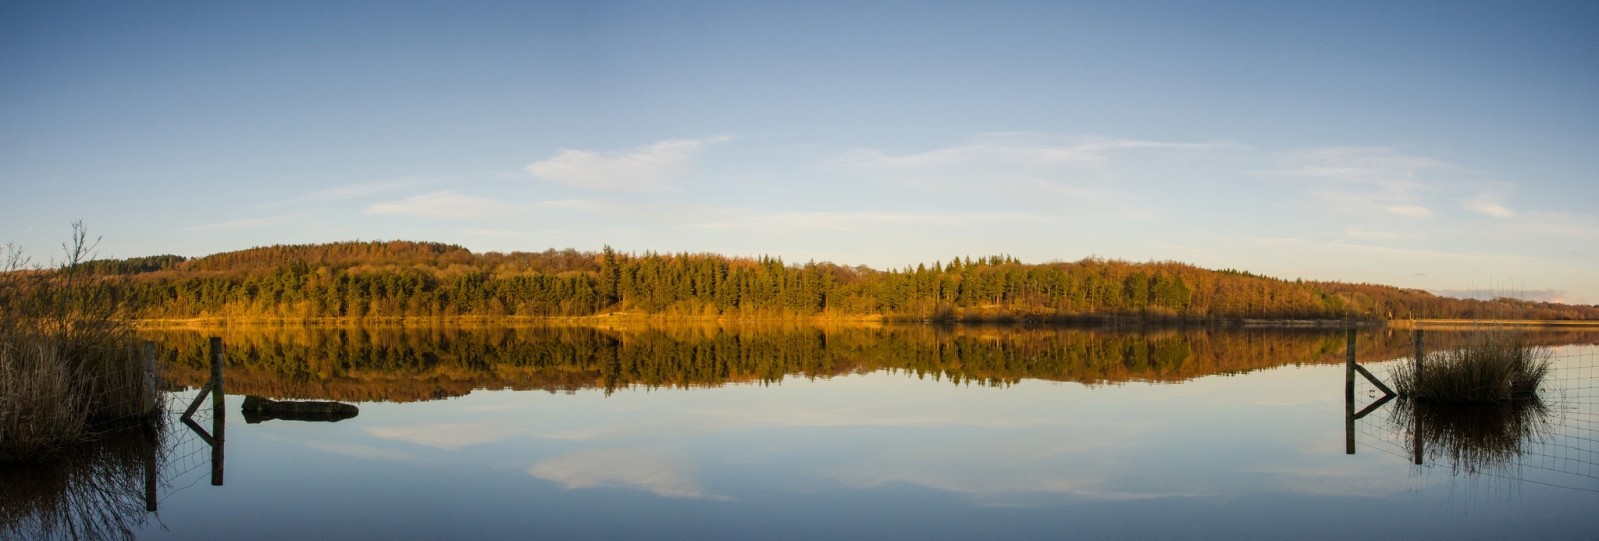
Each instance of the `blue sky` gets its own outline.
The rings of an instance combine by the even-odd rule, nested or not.
[[[199,255],[271,244],[387,239],[433,240],[487,252],[560,248],[709,252],[889,267],[1001,252],[1034,263],[1088,257],[1181,261],[1283,277],[1384,283],[1460,295],[1476,288],[1586,304],[1599,298],[1599,11],[1592,2],[1150,3],[820,3],[792,6],[752,2],[534,3],[0,3],[0,237],[47,261],[78,218],[102,238],[100,256]]]

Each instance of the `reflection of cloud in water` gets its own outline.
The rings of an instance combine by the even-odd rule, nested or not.
[[[614,423],[609,425],[600,425],[548,432],[538,433],[539,437],[549,439],[571,441],[586,441],[603,439],[608,437],[624,435],[635,432],[635,428],[644,426],[637,423]]]
[[[368,432],[374,437],[404,441],[434,447],[450,449],[499,441],[514,432],[511,428],[490,423],[441,423],[435,424],[398,427],[369,427]]]
[[[1341,429],[1329,427],[1322,430],[1300,432],[1287,435],[1282,450],[1256,459],[1255,463],[1247,465],[1239,471],[1254,476],[1263,476],[1266,480],[1257,481],[1259,490],[1276,490],[1307,495],[1373,498],[1413,491],[1432,483],[1414,476],[1396,475],[1394,466],[1409,461],[1401,457],[1382,452],[1367,445],[1366,439],[1376,435],[1364,433],[1359,435],[1357,453],[1328,461],[1328,453],[1341,453],[1345,434]]]
[[[824,408],[798,406],[785,408],[769,405],[740,409],[706,409],[695,412],[711,419],[719,419],[722,424],[732,426],[751,426],[797,428],[889,427],[990,428],[1015,429],[1039,427],[1051,424],[1052,420],[1040,417],[1031,419],[1010,417],[1000,418],[987,417],[977,413],[940,411],[926,412],[896,410],[878,405]]]
[[[331,454],[342,455],[362,459],[400,461],[412,461],[417,458],[412,455],[399,451],[355,443],[336,443],[311,441],[304,444],[308,447]]]
[[[1141,492],[1109,488],[1106,472],[1087,467],[1079,469],[1080,476],[1074,477],[1063,471],[1027,471],[1031,467],[1039,467],[1037,463],[1000,466],[996,464],[977,465],[977,469],[965,469],[940,460],[936,463],[902,464],[886,464],[879,462],[851,466],[836,472],[839,481],[852,488],[865,489],[897,482],[908,483],[934,489],[967,495],[989,504],[1026,504],[1028,494],[1051,494],[1069,496],[1090,500],[1129,500],[1200,496],[1204,495],[1169,492]]]
[[[593,488],[607,486],[631,487],[667,497],[726,499],[721,496],[707,493],[693,478],[691,467],[681,460],[675,459],[655,450],[601,449],[579,452],[549,459],[534,465],[527,472],[533,476],[562,484],[570,489]]]
[[[978,435],[962,442],[946,442],[934,448],[917,448],[913,445],[892,444],[874,456],[831,470],[832,477],[849,487],[866,489],[893,483],[907,483],[969,496],[990,504],[1026,503],[1036,495],[1060,495],[1092,500],[1124,500],[1195,496],[1188,492],[1166,491],[1153,492],[1109,486],[1129,468],[1124,451],[1137,448],[1149,433],[1160,428],[1152,423],[1128,424],[1063,422],[1043,430],[1008,431]]]
[[[1059,422],[1042,418],[984,418],[979,413],[956,412],[918,412],[885,411],[881,408],[860,406],[833,408],[821,408],[787,402],[763,404],[742,409],[720,408],[705,408],[680,412],[670,417],[643,419],[629,419],[610,423],[538,433],[540,438],[569,441],[592,441],[648,435],[668,435],[703,434],[755,429],[780,428],[904,427],[1022,429],[1046,427]]]
[[[1399,493],[1418,488],[1416,479],[1402,475],[1396,475],[1390,470],[1372,467],[1368,464],[1352,461],[1345,464],[1317,466],[1308,461],[1304,463],[1254,468],[1248,471],[1268,475],[1281,489],[1298,494],[1371,498]]]

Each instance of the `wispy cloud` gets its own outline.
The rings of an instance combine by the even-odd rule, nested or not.
[[[238,219],[192,226],[185,229],[185,231],[196,232],[207,231],[253,229],[257,228],[278,227],[301,221],[304,217],[297,215],[291,214],[267,217]]]
[[[1417,235],[1403,235],[1389,231],[1376,230],[1372,230],[1361,227],[1349,227],[1344,230],[1345,236],[1356,239],[1373,240],[1417,239],[1421,237]]]
[[[1428,218],[1433,216],[1433,210],[1424,203],[1422,195],[1433,187],[1425,177],[1431,173],[1458,170],[1455,166],[1439,160],[1407,154],[1387,147],[1328,147],[1291,152],[1282,157],[1282,167],[1272,172],[1277,175],[1307,178],[1314,182],[1309,193],[1325,207],[1336,211],[1354,214],[1385,214],[1409,218]]]
[[[1534,301],[1563,303],[1569,296],[1567,291],[1551,289],[1528,290],[1474,289],[1438,289],[1430,291],[1435,295],[1458,298],[1469,299],[1488,300],[1505,297]]]
[[[474,219],[495,218],[507,215],[513,212],[514,208],[503,203],[489,199],[461,194],[454,191],[445,190],[416,196],[401,200],[374,204],[367,207],[363,213],[370,215],[392,215],[463,220]]]
[[[888,226],[907,226],[924,227],[1026,222],[1043,223],[1052,220],[1046,215],[1021,212],[964,212],[935,213],[856,211],[818,211],[768,212],[746,209],[709,210],[702,215],[709,219],[687,225],[693,229],[722,230],[814,230],[844,232],[866,231]]]
[[[1393,192],[1405,192],[1424,185],[1417,176],[1423,171],[1455,169],[1451,164],[1435,159],[1407,154],[1385,147],[1325,147],[1289,153],[1286,157],[1287,167],[1281,173],[1313,177],[1343,182],[1373,184]]]
[[[545,460],[529,468],[528,473],[535,477],[559,483],[570,489],[580,489],[617,486],[639,489],[665,497],[726,499],[708,492],[694,479],[692,468],[685,462],[668,456],[661,451],[642,449],[600,449],[579,452]]]
[[[1498,219],[1507,219],[1515,216],[1516,212],[1503,204],[1504,195],[1490,191],[1484,191],[1462,202],[1461,207],[1467,210]]]
[[[283,208],[297,208],[309,205],[319,205],[365,199],[418,187],[438,181],[421,177],[402,177],[391,179],[347,184],[320,189],[289,198],[262,202],[259,206],[264,209]]]
[[[599,214],[625,212],[634,206],[623,203],[598,199],[563,199],[538,202],[533,205],[540,208],[575,211]]]
[[[1424,206],[1411,204],[1400,204],[1396,205],[1389,205],[1382,208],[1390,214],[1400,216],[1414,218],[1426,218],[1431,217],[1433,213],[1430,209]]]
[[[696,158],[710,145],[730,140],[726,135],[704,139],[687,139],[667,140],[622,151],[606,152],[572,149],[563,149],[554,156],[528,165],[524,168],[528,173],[546,180],[580,188],[619,191],[664,189],[672,181],[689,172]]]
[[[1119,138],[1100,138],[1082,139],[1071,142],[1054,142],[1039,134],[986,134],[956,146],[915,153],[895,154],[873,149],[855,149],[846,153],[839,161],[842,166],[855,170],[878,171],[888,169],[935,171],[959,170],[971,167],[989,167],[1005,164],[1012,165],[1053,166],[1107,161],[1115,152],[1144,149],[1189,150],[1224,148],[1231,146],[1223,144],[1169,142]]]
[[[982,134],[951,146],[911,152],[899,152],[861,147],[844,152],[827,167],[865,183],[893,190],[915,190],[916,196],[943,198],[941,204],[972,208],[1030,209],[1060,215],[1146,219],[1158,215],[1148,204],[1152,194],[1139,186],[1150,178],[1166,176],[1174,165],[1165,161],[1175,159],[1185,164],[1214,158],[1213,151],[1243,148],[1233,143],[1172,142],[1124,138],[1073,138],[1037,133]]]
[[[314,191],[298,198],[299,201],[312,202],[328,202],[362,198],[399,191],[418,186],[428,182],[422,178],[412,177],[357,183],[332,187]]]
[[[1556,211],[1537,211],[1525,213],[1512,227],[1517,231],[1528,234],[1561,237],[1576,238],[1586,240],[1599,241],[1599,214]]]

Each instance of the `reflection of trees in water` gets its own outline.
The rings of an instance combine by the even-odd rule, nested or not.
[[[143,526],[149,515],[146,510],[146,476],[155,463],[155,453],[160,451],[159,441],[149,436],[160,429],[135,426],[116,431],[94,441],[64,451],[43,462],[0,465],[0,537],[7,539],[134,539],[135,530]]]
[[[476,389],[571,391],[590,388],[691,387],[780,381],[787,376],[825,377],[882,370],[901,371],[958,384],[1009,385],[1028,378],[1095,385],[1135,381],[1178,382],[1206,375],[1238,373],[1284,365],[1342,362],[1345,346],[1341,332],[1324,330],[1238,330],[1170,329],[1139,331],[963,326],[810,327],[806,326],[725,327],[701,325],[617,330],[586,327],[391,327],[220,329],[227,348],[229,392],[277,397],[365,401],[415,401],[460,396]],[[173,380],[194,387],[207,378],[206,331],[161,331],[150,335],[164,346]],[[1359,341],[1361,358],[1392,358],[1408,354],[1408,334],[1374,329]]]
[[[1534,398],[1493,404],[1440,404],[1422,400],[1400,399],[1392,411],[1390,422],[1420,448],[1424,461],[1436,464],[1447,464],[1453,473],[1473,475],[1507,469],[1515,465],[1524,452],[1552,430],[1549,410],[1541,400]]]

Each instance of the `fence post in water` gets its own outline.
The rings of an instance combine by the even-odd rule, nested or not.
[[[211,392],[213,403],[214,415],[218,418],[222,417],[225,412],[223,377],[223,345],[220,337],[210,337],[209,349],[211,365]]]
[[[1346,356],[1345,393],[1346,401],[1353,401],[1354,395],[1354,382],[1356,358],[1356,336],[1355,329],[1352,327],[1346,330],[1347,339]]]
[[[210,337],[211,373],[212,377],[213,417],[212,470],[211,483],[214,487],[223,485],[225,423],[226,411],[224,396],[223,371],[223,349],[221,337]]]

